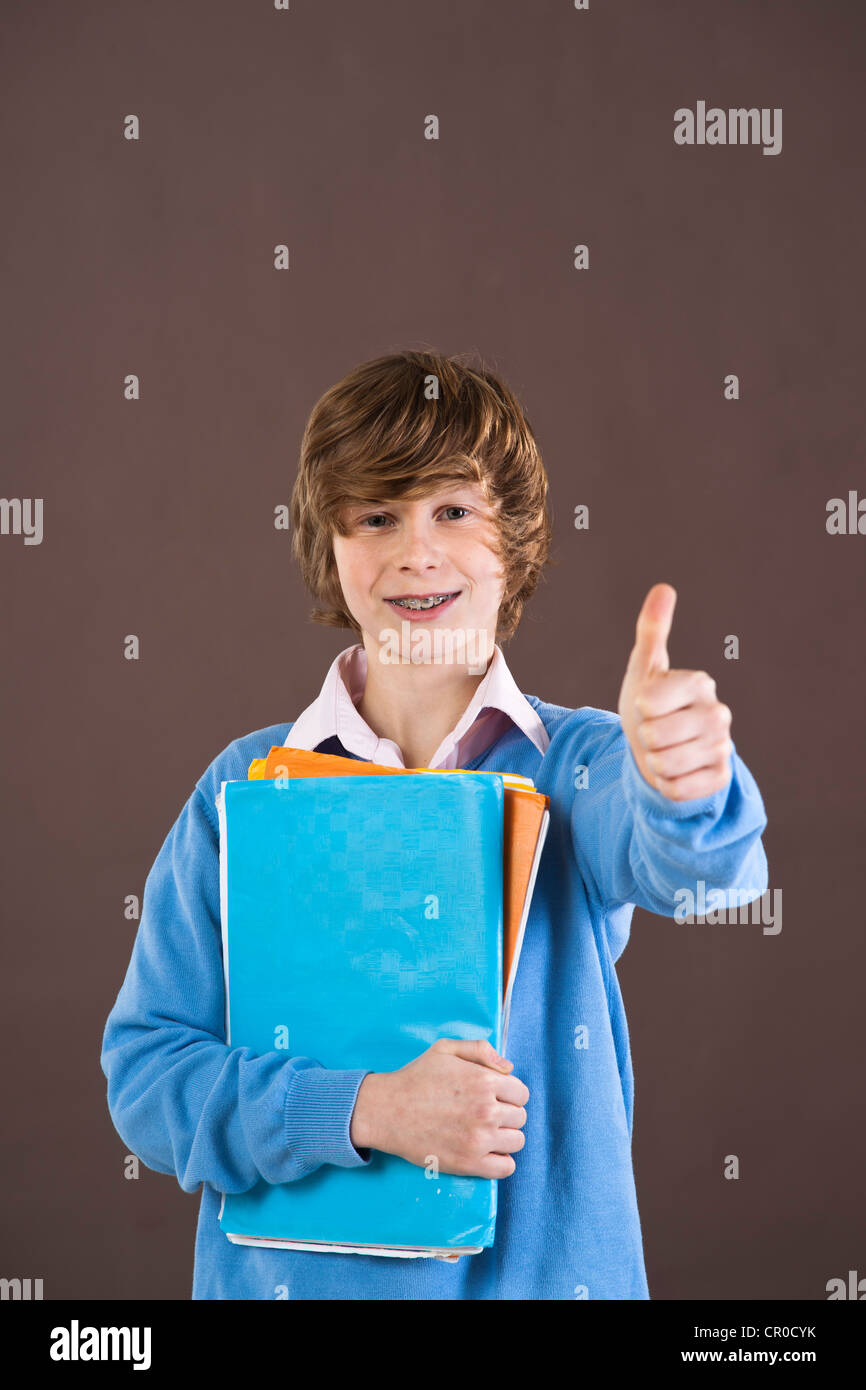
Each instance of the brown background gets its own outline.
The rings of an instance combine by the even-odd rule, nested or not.
[[[637,910],[620,971],[637,1074],[633,1155],[653,1299],[825,1299],[827,1279],[866,1269],[863,1190],[863,622],[865,537],[826,534],[826,501],[866,487],[863,465],[863,7],[858,3],[594,0],[585,14],[562,2],[294,1],[288,14],[262,3],[4,3],[2,16],[3,496],[44,498],[44,543],[0,536],[3,595],[3,1158],[1,1275],[44,1278],[45,1298],[189,1298],[198,1198],[143,1166],[137,1183],[123,1179],[124,1144],[111,1125],[99,1059],[102,1031],[128,961],[135,928],[123,915],[201,771],[232,738],[300,714],[352,633],[316,627],[273,508],[289,499],[303,424],[316,398],[360,361],[408,346],[479,352],[517,391],[535,428],[551,479],[557,560],[505,653],[522,690],[560,704],[614,708],[640,602],[654,581],[678,588],[671,663],[710,670],[734,713],[733,735],[766,800],[770,888],[783,890],[783,928],[684,925]],[[675,146],[672,112],[698,102],[783,109],[783,149]],[[124,375],[140,375],[142,400],[123,400]],[[141,140],[121,138],[126,114],[141,117]],[[290,246],[291,270],[273,269],[273,246]],[[741,400],[723,399],[723,377],[739,374]],[[575,244],[589,244],[590,270],[572,269]],[[722,659],[726,634],[740,636],[740,661]],[[740,1155],[740,1180],[722,1178],[727,1153]],[[590,506],[590,531],[572,527],[576,504]],[[427,114],[440,116],[439,142],[422,138]],[[140,636],[141,660],[122,657],[128,633]]]

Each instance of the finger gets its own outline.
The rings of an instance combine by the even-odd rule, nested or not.
[[[628,673],[635,676],[645,675],[655,671],[667,671],[669,667],[667,640],[670,632],[677,595],[672,586],[662,583],[653,586],[646,597],[637,619],[636,630],[636,640],[629,660]]]
[[[496,1147],[490,1150],[491,1153],[509,1155],[520,1151],[525,1145],[525,1136],[522,1130],[516,1129],[500,1128],[494,1141]]]
[[[529,1088],[516,1076],[503,1076],[496,1083],[495,1095],[497,1100],[505,1104],[515,1105],[519,1108],[525,1107],[530,1096]]]
[[[524,1107],[504,1103],[500,1103],[497,1109],[497,1118],[496,1122],[500,1128],[515,1129],[520,1129],[526,1124],[527,1113]]]
[[[716,683],[705,671],[676,670],[649,675],[641,685],[634,699],[635,707],[642,720],[651,720],[694,705],[710,705],[716,703]]]
[[[686,776],[674,779],[655,779],[658,790],[669,799],[679,802],[688,800],[699,799],[713,794],[729,783],[732,773],[729,759],[723,766],[701,769]]]
[[[730,739],[717,740],[702,737],[656,752],[649,752],[644,755],[644,761],[654,777],[669,780],[676,779],[704,768],[712,768],[721,765],[725,759],[730,757],[733,747]]]
[[[480,1176],[490,1178],[504,1178],[512,1175],[516,1170],[516,1160],[509,1154],[500,1154],[491,1152],[483,1159],[472,1158],[470,1167],[462,1167],[461,1174],[468,1176]]]
[[[479,1039],[472,1040],[464,1039],[440,1038],[430,1046],[438,1051],[451,1053],[465,1060],[490,1067],[500,1071],[504,1071],[514,1066],[511,1061],[501,1058],[487,1040]]]
[[[679,709],[669,714],[645,720],[636,726],[637,737],[644,748],[654,751],[673,746],[713,732],[720,738],[731,727],[732,713],[729,707],[717,701],[709,707],[702,702]]]

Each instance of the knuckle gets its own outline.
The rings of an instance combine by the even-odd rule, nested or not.
[[[496,1083],[489,1070],[478,1069],[476,1073],[471,1076],[471,1088],[469,1092],[478,1112],[491,1102],[494,1097]]]
[[[714,728],[720,731],[726,731],[730,724],[729,711],[726,714],[727,707],[717,703],[712,709],[710,717]]]

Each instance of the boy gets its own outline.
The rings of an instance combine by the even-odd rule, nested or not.
[[[760,836],[767,821],[758,788],[729,739],[730,715],[705,672],[670,671],[666,645],[676,595],[668,585],[655,585],[643,604],[616,714],[589,707],[568,709],[519,692],[501,653],[547,561],[550,538],[546,477],[530,425],[503,381],[433,353],[409,352],[363,364],[317,402],[306,428],[292,504],[295,555],[317,601],[316,621],[351,628],[361,640],[336,656],[317,700],[294,721],[259,730],[228,745],[201,777],[151,867],[130,967],[105,1030],[102,1058],[112,1119],[124,1140],[150,1168],[175,1175],[185,1192],[202,1187],[192,1295],[194,1299],[648,1299],[631,1157],[633,1075],[627,1026],[614,964],[627,942],[634,903],[672,917],[682,888],[735,888],[749,901],[767,889],[767,864]],[[223,780],[246,779],[249,762],[277,743],[398,766],[481,769],[526,774],[550,797],[550,819],[512,1001],[507,1063],[486,1043],[444,1038],[395,1073],[329,1069],[320,1058],[257,1054],[225,1044],[215,797]],[[273,1183],[302,1180],[323,1164],[368,1165],[374,1147],[421,1165],[434,1153],[443,1172],[500,1178],[495,1243],[478,1255],[444,1260],[325,1254],[232,1245],[217,1227],[220,1194],[247,1191],[261,1176]],[[388,660],[396,632],[403,646],[435,631],[475,635],[452,660]]]

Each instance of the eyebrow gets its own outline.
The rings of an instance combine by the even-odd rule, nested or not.
[[[385,499],[380,498],[365,502],[348,503],[344,504],[347,510],[355,511],[371,508],[385,508],[397,505],[412,499],[398,498]],[[458,492],[471,492],[471,486],[464,483],[458,483],[451,487],[444,488],[426,498],[415,500],[435,502],[439,498],[443,498]],[[474,499],[482,506],[485,502],[485,498],[481,496]]]

